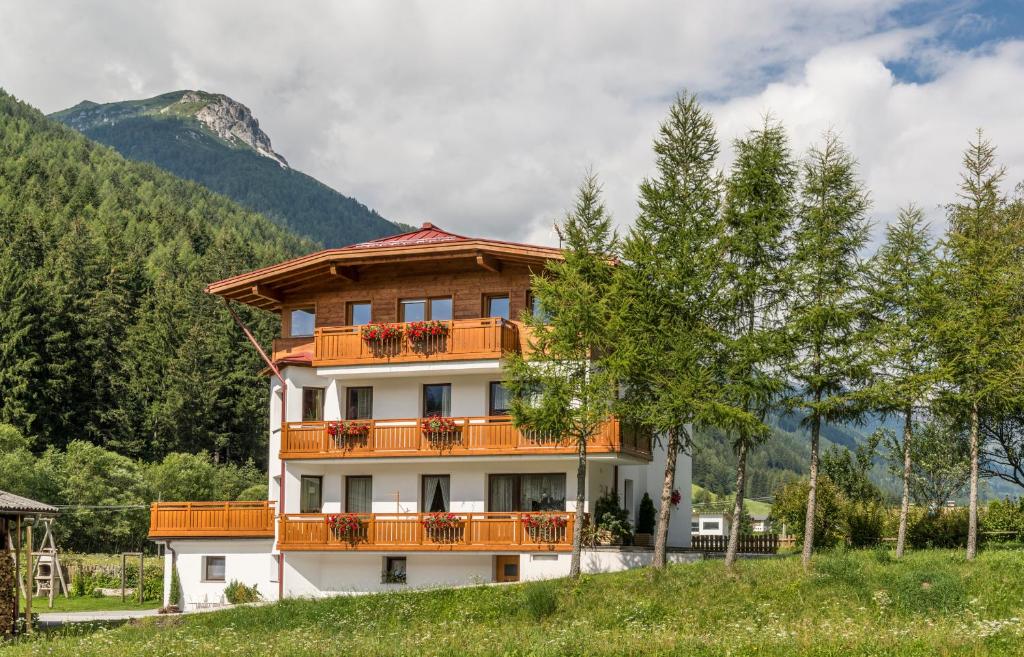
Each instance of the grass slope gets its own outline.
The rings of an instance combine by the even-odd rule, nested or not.
[[[740,579],[727,576],[720,560],[673,567],[660,576],[648,570],[585,577],[577,583],[566,580],[519,585],[401,593],[317,601],[299,600],[188,617],[158,618],[96,634],[43,637],[10,647],[5,656],[45,655],[85,657],[92,655],[174,656],[233,655],[649,655],[890,655],[895,656],[1024,654],[1024,577],[1024,553],[1007,551],[984,552],[975,563],[967,563],[960,552],[921,551],[896,564],[886,551],[836,552],[817,557],[813,574],[804,575],[796,558],[744,561]]]

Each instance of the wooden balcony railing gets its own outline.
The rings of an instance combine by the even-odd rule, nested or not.
[[[275,503],[266,501],[235,501],[231,502],[160,502],[152,503],[149,538],[191,538],[214,537],[249,538],[274,536]]]
[[[355,458],[418,456],[503,455],[530,454],[574,454],[577,447],[569,440],[561,440],[520,431],[514,427],[509,417],[453,417],[457,431],[444,434],[429,434],[422,429],[422,419],[368,420],[350,421],[368,426],[366,437],[329,436],[328,428],[331,422],[295,422],[286,424],[280,454],[281,459]],[[614,419],[605,424],[588,445],[588,453],[619,453],[645,459],[651,458],[651,438],[622,426]]]
[[[520,343],[517,324],[498,318],[483,318],[470,320],[455,320],[447,322],[448,330],[446,335],[429,337],[415,344],[406,335],[380,344],[363,341],[361,326],[329,327],[317,328],[314,335],[313,364],[318,366],[486,359],[500,358],[504,354],[519,351]],[[280,339],[275,344],[275,358],[278,358],[278,346],[282,349],[281,356],[297,347]]]
[[[427,528],[422,521],[431,514],[397,514],[359,514],[360,528],[351,535],[339,535],[328,527],[325,514],[286,514],[279,518],[278,549],[300,551],[336,550],[341,551],[393,550],[412,551],[471,551],[494,550],[537,551],[567,551],[571,549],[574,520],[574,513],[556,513],[564,522],[564,526],[530,529],[523,524],[524,513],[455,513],[459,523],[455,527],[435,530]]]

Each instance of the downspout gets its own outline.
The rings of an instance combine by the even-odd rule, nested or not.
[[[270,369],[282,384],[281,395],[282,399],[281,406],[281,425],[279,431],[282,440],[284,435],[287,411],[287,384],[276,364],[267,355],[252,333],[235,311],[227,298],[223,297],[226,308],[236,323]],[[283,514],[285,503],[286,477],[284,460],[280,458],[280,477],[278,507],[277,511],[279,517]],[[283,599],[284,587],[284,553],[279,551],[278,568],[279,600]]]

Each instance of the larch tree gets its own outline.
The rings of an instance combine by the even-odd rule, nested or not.
[[[930,323],[936,315],[936,248],[929,238],[923,212],[918,208],[911,206],[900,210],[896,222],[887,226],[885,242],[868,264],[865,303],[868,319],[867,350],[872,372],[869,385],[860,392],[869,407],[886,415],[900,417],[902,421],[902,438],[892,437],[893,446],[901,458],[902,497],[896,548],[897,559],[904,555],[911,491],[914,414],[927,405],[934,389],[936,369]]]
[[[856,161],[834,133],[826,133],[823,144],[811,148],[803,165],[803,176],[791,269],[794,288],[787,320],[790,347],[793,355],[787,365],[791,393],[787,402],[790,407],[805,414],[803,422],[810,432],[809,485],[802,557],[804,569],[809,568],[813,548],[819,461],[819,446],[822,423],[848,420],[856,412],[848,394],[863,380],[863,358],[860,353],[859,328],[862,311],[860,300],[863,266],[858,253],[866,243],[869,227],[866,217],[869,201],[856,172]]]
[[[733,518],[743,518],[748,451],[771,435],[764,420],[785,389],[785,380],[780,367],[785,354],[785,308],[790,292],[788,269],[791,252],[788,244],[794,221],[798,168],[792,157],[784,127],[767,119],[763,127],[734,142],[736,157],[727,184],[723,217],[724,289],[719,299],[718,320],[725,341],[724,358],[724,380],[727,400],[755,417],[761,425],[752,430],[744,424],[731,433],[733,448],[737,457]],[[729,538],[725,559],[727,568],[733,569],[739,546],[739,524],[735,523]]]
[[[549,262],[544,271],[531,277],[531,290],[542,312],[527,312],[523,319],[532,332],[530,360],[516,354],[509,358],[507,387],[512,397],[511,412],[515,425],[530,434],[574,441],[578,451],[575,521],[573,528],[570,577],[578,577],[581,571],[581,555],[585,514],[588,443],[610,418],[618,387],[606,361],[614,343],[610,330],[612,307],[610,300],[617,240],[601,198],[601,190],[595,177],[590,175],[578,191],[575,206],[557,228],[563,244],[564,260]]]
[[[665,469],[658,510],[653,565],[661,569],[665,564],[677,459],[680,449],[691,448],[690,426],[716,426],[728,430],[751,414],[739,412],[723,400],[720,361],[722,340],[712,320],[713,307],[720,293],[722,261],[721,209],[723,182],[715,164],[719,151],[713,120],[692,94],[679,95],[654,142],[657,176],[643,181],[640,188],[640,215],[623,244],[623,266],[616,269],[614,367],[624,391],[617,409],[624,420],[640,425],[665,441]]]
[[[948,207],[948,229],[943,242],[943,258],[939,268],[942,314],[935,331],[943,383],[942,400],[962,418],[967,427],[971,462],[967,559],[973,559],[977,554],[978,502],[982,413],[998,415],[999,409],[1018,405],[1021,399],[1021,369],[1024,362],[1024,330],[1021,306],[1024,293],[1024,225],[1020,213],[1007,206],[999,188],[1006,171],[995,163],[995,149],[979,130],[976,139],[964,153],[959,199]]]

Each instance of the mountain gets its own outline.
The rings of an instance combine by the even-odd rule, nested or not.
[[[387,220],[361,203],[290,167],[286,159],[272,148],[271,141],[247,107],[223,94],[184,90],[164,94],[148,99],[101,104],[85,101],[49,116],[110,147],[129,159],[151,163],[180,177],[192,180],[270,218],[275,223],[327,247],[340,246],[401,232],[408,227]]]
[[[0,90],[0,301],[0,423],[10,423],[34,439],[35,449],[60,448],[79,438],[137,459],[158,460],[170,452],[213,453],[223,462],[266,459],[266,390],[259,357],[240,335],[222,304],[202,291],[206,283],[310,251],[312,243],[196,183],[183,180],[150,164],[128,161],[112,149],[93,142]],[[241,306],[240,315],[264,342],[277,333],[277,318]],[[278,169],[282,166],[268,156],[256,155]]]

